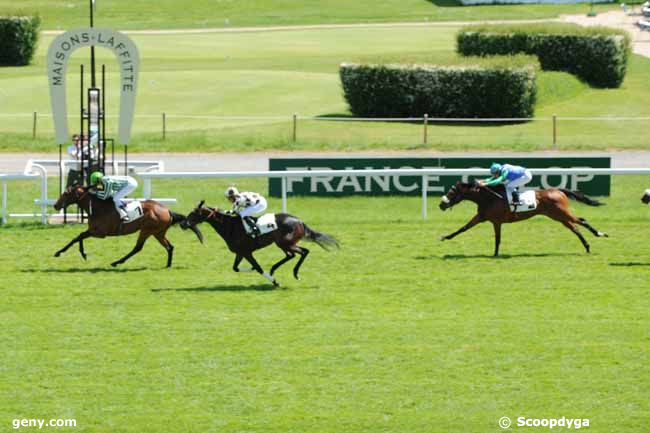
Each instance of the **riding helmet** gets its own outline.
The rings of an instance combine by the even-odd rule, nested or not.
[[[499,174],[502,168],[501,164],[497,163],[493,163],[490,167],[490,173],[493,174]]]
[[[232,186],[228,187],[225,193],[225,197],[228,198],[233,197],[239,194],[239,192],[236,187]]]
[[[99,172],[100,171],[96,171],[92,173],[90,177],[90,184],[92,185],[96,185],[103,177],[104,176],[103,173]]]

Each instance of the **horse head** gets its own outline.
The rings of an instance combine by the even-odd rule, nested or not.
[[[204,206],[206,200],[201,200],[197,207],[192,210],[181,224],[181,227],[185,229],[187,228],[191,228],[205,221],[210,218],[214,215],[218,214],[218,209],[214,209],[209,207]]]
[[[471,191],[476,190],[477,187],[475,183],[463,183],[459,181],[451,187],[447,193],[441,197],[441,201],[439,204],[439,208],[443,211],[452,207],[466,198],[467,193]]]
[[[68,187],[61,195],[54,205],[53,204],[54,209],[58,211],[72,204],[79,203],[80,200],[88,193],[88,189],[81,186],[77,184]]]

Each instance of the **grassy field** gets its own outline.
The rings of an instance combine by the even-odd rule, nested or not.
[[[338,66],[342,61],[406,60],[448,64],[454,60],[455,28],[403,28],[307,30],[228,34],[134,35],[142,56],[142,73],[136,113],[132,151],[242,151],[272,149],[344,150],[349,149],[410,149],[423,147],[422,125],[405,123],[373,123],[300,120],[297,129],[297,142],[292,141],[291,115],[314,116],[348,115],[338,76]],[[640,134],[648,121],[562,120],[562,117],[587,116],[648,116],[647,101],[650,96],[646,78],[650,72],[650,59],[633,55],[625,82],[620,89],[592,89],[569,74],[541,71],[538,78],[539,97],[535,116],[546,120],[520,124],[477,126],[451,124],[430,126],[428,146],[439,150],[482,149],[529,150],[550,148],[552,142],[551,115],[560,116],[557,133],[559,147],[569,149],[643,148],[649,145],[647,134]],[[33,66],[18,68],[0,68],[0,150],[54,150],[44,58],[51,37],[43,37]],[[77,129],[74,113],[78,110],[77,61],[86,60],[87,53],[79,50],[69,70],[69,98],[70,126]],[[273,116],[277,118],[253,120],[189,118],[184,116]],[[109,113],[117,115],[118,93],[112,89],[108,96]],[[31,139],[32,111],[39,112],[37,140]],[[167,112],[168,140],[162,141],[161,112]],[[116,75],[110,74],[108,83],[117,84]],[[109,130],[115,127],[117,119],[111,119]],[[102,50],[102,61],[108,61],[107,53]]]
[[[442,213],[432,207],[429,219],[420,220],[418,198],[338,199],[290,198],[289,209],[316,228],[339,237],[343,249],[329,254],[313,246],[299,283],[290,278],[290,266],[277,273],[282,289],[272,290],[260,276],[231,272],[232,257],[210,227],[203,227],[207,242],[202,247],[190,233],[174,228],[169,235],[176,248],[174,269],[164,269],[165,253],[160,246],[150,241],[142,253],[117,270],[107,264],[131,249],[135,238],[92,240],[85,245],[90,258],[85,263],[73,249],[57,260],[52,254],[82,229],[14,224],[1,228],[0,341],[0,427],[9,432],[12,418],[75,418],[78,427],[60,432],[235,432],[304,431],[497,432],[499,417],[558,418],[590,418],[589,432],[642,432],[650,421],[647,388],[650,356],[648,279],[650,275],[648,211],[638,200],[645,178],[617,178],[605,208],[574,207],[575,212],[612,236],[606,240],[589,237],[593,253],[586,255],[576,237],[557,223],[541,218],[504,228],[501,259],[492,259],[492,228],[486,224],[443,244],[436,239],[462,225],[473,215],[474,207],[463,203],[452,212]],[[177,210],[188,211],[201,197],[219,205],[223,183],[161,184],[155,190],[181,199]],[[266,269],[281,255],[271,247],[256,256]],[[35,198],[31,190],[23,189],[14,200]],[[256,180],[246,185],[264,190],[264,184]],[[279,210],[279,202],[271,200],[271,210]]]
[[[442,21],[457,20],[468,21],[492,19],[530,19],[556,17],[568,13],[587,13],[590,5],[527,5],[523,7],[510,5],[463,7],[455,0],[390,0],[379,2],[364,0],[351,2],[343,0],[332,0],[325,2],[306,0],[299,2],[284,0],[249,0],[243,1],[221,0],[217,2],[209,0],[192,0],[183,2],[183,7],[179,8],[176,0],[159,0],[154,5],[148,0],[103,0],[98,3],[96,23],[100,26],[126,29],[202,28],[337,23],[419,21]],[[88,23],[88,0],[51,1],[45,0],[21,0],[18,4],[9,0],[0,0],[0,15],[19,10],[25,13],[37,13],[43,18],[43,29],[65,29],[83,26]],[[616,5],[598,5],[597,10],[611,9]]]

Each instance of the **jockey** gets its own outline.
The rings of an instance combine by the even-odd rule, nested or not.
[[[267,202],[265,198],[258,193],[250,192],[240,192],[233,186],[229,186],[225,193],[226,198],[233,204],[232,211],[240,216],[252,231],[252,237],[257,237],[260,233],[256,223],[252,216],[252,215],[263,212],[267,207]]]
[[[96,171],[91,174],[90,181],[90,185],[97,188],[96,196],[101,199],[105,200],[112,197],[117,211],[122,221],[128,221],[128,216],[126,210],[126,204],[121,200],[127,195],[136,189],[138,185],[136,180],[129,176],[104,176],[102,172]]]
[[[507,164],[503,164],[493,163],[490,168],[490,172],[492,177],[479,182],[480,186],[495,186],[501,184],[505,186],[508,202],[516,206],[520,204],[519,198],[518,187],[526,184],[532,180],[532,173],[524,167]]]

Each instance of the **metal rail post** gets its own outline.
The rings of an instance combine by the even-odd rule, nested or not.
[[[428,114],[424,114],[423,123],[423,144],[426,145],[427,145],[428,139],[427,126],[428,128]]]
[[[422,211],[421,209],[423,219],[427,218],[427,208],[428,190],[427,192],[428,184],[428,176],[423,174],[422,179]]]
[[[284,176],[281,179],[281,185],[282,205],[282,212],[285,213],[287,212],[287,178],[288,177]]]

